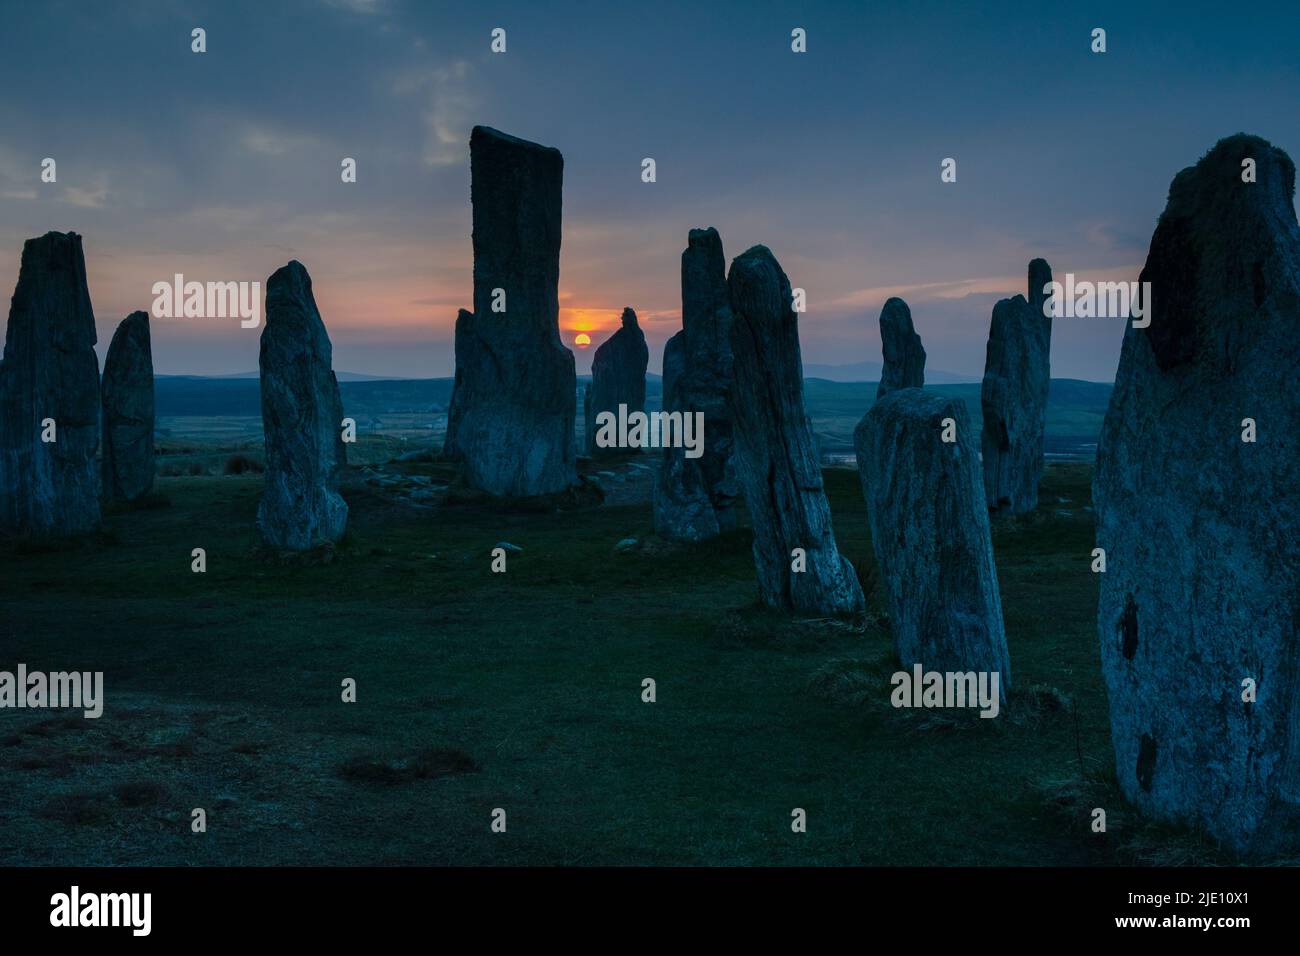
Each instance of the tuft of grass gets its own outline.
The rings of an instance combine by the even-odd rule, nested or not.
[[[451,481],[446,491],[444,502],[448,506],[466,507],[491,514],[506,515],[537,515],[581,511],[597,507],[604,502],[604,492],[599,485],[583,476],[579,476],[579,483],[557,493],[525,497],[493,496],[478,490],[469,488],[458,480]]]
[[[131,501],[112,500],[104,502],[102,510],[104,517],[129,514],[134,512],[155,510],[170,507],[172,501],[166,496],[153,491]]]
[[[888,703],[890,687],[889,676],[898,668],[891,655],[869,660],[842,658],[831,659],[814,671],[807,683],[807,689],[817,698],[841,707],[859,708],[879,706],[881,701]]]
[[[1231,854],[1203,831],[1193,827],[1175,826],[1145,817],[1127,802],[1120,791],[1112,769],[1091,763],[1077,774],[1046,778],[1033,787],[1041,804],[1049,810],[1069,838],[1086,849],[1096,861],[1111,860],[1122,865],[1162,867],[1231,865],[1234,861]],[[1094,812],[1097,808],[1105,811],[1106,831],[1101,833],[1093,832]],[[1286,866],[1286,860],[1260,861]]]
[[[75,791],[52,796],[39,810],[37,816],[63,824],[78,826],[92,826],[107,823],[111,816],[109,802],[100,794],[87,791]]]
[[[154,780],[134,780],[115,785],[112,792],[115,799],[122,806],[135,808],[160,805],[166,800],[167,790],[163,785]]]
[[[264,471],[264,466],[261,461],[249,455],[242,453],[237,453],[229,456],[224,463],[223,474],[228,475],[241,475],[249,473],[259,474]]]
[[[344,762],[338,769],[339,775],[346,780],[353,782],[392,785],[407,783],[417,780],[433,780],[450,775],[477,772],[480,768],[469,755],[460,750],[447,748],[429,748],[410,755],[395,757],[377,757],[358,755]]]
[[[306,551],[290,551],[271,547],[260,541],[251,549],[252,556],[259,564],[298,568],[318,567],[333,564],[348,551],[348,539],[346,535],[338,543],[327,541],[320,542]]]

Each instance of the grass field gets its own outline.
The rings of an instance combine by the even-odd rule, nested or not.
[[[653,539],[647,502],[528,514],[471,503],[412,510],[358,481],[349,482],[350,534],[329,560],[286,562],[258,554],[254,527],[259,475],[160,478],[157,489],[170,505],[107,516],[104,534],[59,551],[9,545],[0,552],[0,669],[103,670],[107,704],[98,721],[54,711],[0,710],[0,864],[1098,864],[1226,861],[1197,835],[1140,822],[1115,791],[1096,636],[1089,465],[1050,467],[1038,513],[995,527],[995,545],[1014,675],[1010,701],[996,720],[889,707],[890,640],[877,593],[865,622],[797,621],[759,611],[747,530],[697,548],[675,549]],[[826,473],[838,540],[868,582],[874,575],[857,473],[833,468]],[[489,552],[499,540],[519,545],[503,575],[491,573]],[[1091,809],[1107,809],[1108,833],[1090,832]],[[191,549],[206,548],[207,573],[191,572]],[[192,808],[206,809],[208,832],[191,833]],[[808,811],[807,833],[790,831],[794,807]],[[490,832],[491,812],[506,809],[507,833]],[[357,680],[357,703],[341,702],[343,679]],[[657,681],[657,702],[641,702],[644,677]],[[396,466],[438,479],[443,465]],[[616,553],[615,543],[632,535],[638,547]]]

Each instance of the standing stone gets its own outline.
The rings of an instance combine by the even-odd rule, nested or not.
[[[998,672],[1003,699],[1010,684],[1010,668],[988,518],[972,431],[963,401],[914,388],[903,388],[879,397],[855,430],[855,446],[874,548],[888,602],[889,615],[900,663],[906,670],[917,664],[937,672]],[[951,418],[956,440],[950,443],[943,440],[947,420]]]
[[[1043,315],[1044,285],[1052,281],[1050,266],[1040,258],[1029,262],[1029,299],[1019,295],[999,301],[993,310],[981,396],[983,418],[982,441],[984,484],[988,508],[995,512],[1018,514],[1031,511],[1037,506],[1039,481],[1043,471],[1043,440],[1050,375],[1051,317]]]
[[[634,309],[624,308],[621,319],[621,327],[595,351],[592,367],[592,382],[585,395],[585,426],[588,437],[587,454],[593,457],[606,457],[619,451],[617,447],[603,448],[597,447],[595,419],[603,412],[612,412],[617,420],[620,405],[625,405],[627,414],[645,411],[646,376],[649,354],[644,335],[638,324]]]
[[[458,337],[456,403],[459,409],[454,441],[461,455],[462,478],[468,486],[499,496],[531,496],[562,491],[576,483],[574,430],[576,382],[574,355],[561,343],[558,324],[558,290],[563,159],[560,152],[483,127],[474,127],[470,142],[473,215],[474,309],[462,343]]]
[[[926,355],[919,335],[915,332],[909,308],[902,298],[892,297],[884,304],[879,320],[884,363],[877,393],[877,399],[892,390],[923,386]]]
[[[296,259],[270,276],[266,288],[266,320],[260,342],[261,397],[266,461],[263,497],[258,509],[257,524],[265,543],[273,548],[301,551],[341,538],[346,528],[348,508],[338,491],[340,471],[347,459],[340,426],[343,415],[337,379],[332,370],[332,346],[314,301],[310,276]]]
[[[699,458],[687,458],[683,448],[665,448],[654,492],[655,531],[666,538],[685,541],[701,541],[736,526],[734,505],[741,493],[733,457],[734,441],[729,401],[733,363],[729,336],[733,322],[721,240],[715,228],[690,230],[682,259],[683,330],[670,339],[664,353],[663,410],[703,416],[704,429],[703,452]]]
[[[1098,623],[1118,781],[1128,801],[1157,818],[1198,825],[1239,852],[1292,855],[1300,848],[1300,489],[1300,395],[1295,380],[1300,352],[1300,234],[1294,208],[1295,166],[1287,155],[1260,138],[1241,134],[1222,140],[1196,164],[1175,176],[1139,281],[1150,284],[1148,328],[1128,327],[1099,447],[1094,489],[1098,546],[1106,551],[1106,572],[1100,575]],[[1242,182],[1243,162],[1254,160],[1256,182]],[[1243,441],[1247,418],[1256,424],[1255,442]]]
[[[755,531],[753,547],[762,602],[774,608],[821,615],[851,614],[865,610],[865,599],[852,564],[838,552],[813,433],[805,411],[800,346],[789,281],[769,249],[757,245],[733,261],[728,283],[733,320],[730,336],[735,378],[729,398],[736,446],[737,469]],[[807,569],[794,571],[800,548]]]
[[[96,331],[87,284],[81,237],[76,234],[51,232],[24,243],[18,282],[12,300],[0,373],[0,532],[37,537],[61,537],[94,531],[100,524],[100,479],[95,459],[100,429],[99,367],[95,353]],[[41,440],[52,432],[55,441]]]
[[[667,410],[676,406],[675,396],[678,385],[685,371],[686,353],[686,334],[684,330],[679,330],[665,344],[661,381],[662,395],[662,407]]]
[[[456,367],[451,396],[448,407],[448,418],[443,453],[447,459],[459,459],[462,455],[456,438],[463,412],[462,384],[464,361],[470,339],[469,327],[473,320],[473,314],[463,309],[459,309],[454,328],[454,345],[456,361]]]
[[[106,357],[101,387],[103,418],[103,494],[107,499],[131,502],[140,499],[152,490],[155,472],[154,443],[155,412],[154,383],[148,312],[136,311],[122,321],[114,333]]]
[[[687,459],[682,448],[664,448],[654,488],[653,503],[656,533],[672,540],[685,541],[700,541],[719,534],[719,522],[699,459]],[[684,330],[675,334],[665,345],[663,364],[663,411],[682,411],[682,405],[677,397],[685,366],[686,336]]]

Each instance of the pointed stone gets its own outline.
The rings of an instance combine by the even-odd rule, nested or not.
[[[138,500],[152,491],[155,474],[154,440],[155,418],[154,378],[148,313],[138,310],[123,320],[115,331],[106,356],[101,387],[103,418],[103,448],[102,452],[103,494],[107,499],[130,502]]]
[[[689,459],[684,448],[665,448],[653,497],[656,533],[683,542],[704,540],[736,525],[735,504],[741,493],[733,457],[734,445],[732,420],[728,401],[732,377],[730,331],[733,322],[722,245],[716,229],[691,229],[682,259],[683,330],[673,337],[665,349],[663,409],[703,417],[704,429],[702,455]]]
[[[588,436],[587,454],[593,457],[604,457],[619,451],[617,447],[603,448],[597,446],[595,420],[603,412],[610,412],[618,419],[620,405],[626,405],[626,414],[645,411],[646,376],[649,354],[644,335],[638,324],[636,314],[631,308],[624,308],[620,328],[596,349],[592,366],[592,381],[585,398],[585,424]]]
[[[95,353],[96,334],[80,235],[51,232],[24,243],[18,282],[12,298],[0,375],[0,533],[39,537],[62,537],[94,531],[100,524],[100,477],[95,459],[100,433],[99,367]],[[41,440],[52,429],[53,442]]]
[[[735,376],[729,400],[735,439],[737,469],[754,529],[753,546],[761,600],[770,607],[820,615],[851,614],[865,610],[865,599],[853,567],[836,546],[814,435],[805,411],[801,355],[789,281],[768,248],[755,246],[733,261],[728,282],[733,320],[730,336]],[[807,570],[794,571],[795,549],[802,549]]]
[[[473,210],[474,285],[473,321],[466,323],[463,343],[458,336],[455,444],[461,456],[461,474],[467,486],[501,496],[531,496],[559,492],[576,483],[574,430],[576,383],[574,356],[561,342],[558,324],[558,289],[563,161],[560,151],[477,126],[471,133],[471,186]]]
[[[270,277],[266,286],[266,320],[260,342],[260,381],[266,464],[263,496],[258,509],[257,524],[265,544],[277,549],[300,551],[340,540],[346,529],[348,508],[338,491],[340,472],[347,460],[342,435],[342,408],[336,376],[332,370],[332,346],[313,297],[311,278],[301,263],[293,260]]]
[[[902,388],[922,387],[924,383],[924,370],[926,355],[919,335],[915,332],[909,308],[902,298],[892,297],[884,305],[879,319],[884,363],[877,393],[878,398],[891,391]]]
[[[1118,782],[1129,802],[1159,819],[1203,827],[1212,837],[1248,854],[1293,856],[1300,847],[1300,610],[1300,452],[1295,441],[1300,399],[1295,383],[1300,325],[1300,235],[1294,207],[1295,167],[1288,155],[1258,137],[1235,134],[1174,178],[1139,281],[1150,283],[1149,326],[1126,328],[1116,382],[1100,439],[1094,485],[1098,547],[1105,549],[1106,569],[1100,576],[1098,624]],[[1242,182],[1243,161],[1255,160],[1256,182]],[[1256,442],[1243,442],[1243,419],[1256,422]]]
[[[1043,442],[1050,375],[1051,317],[1043,314],[1044,284],[1051,282],[1051,269],[1043,259],[1034,259],[1029,266],[1029,299],[1019,295],[999,301],[994,307],[986,356],[986,368],[981,390],[983,475],[988,509],[997,513],[1019,514],[1031,511],[1037,506],[1039,481],[1044,467]]]
[[[679,409],[679,403],[676,397],[678,386],[685,372],[686,354],[686,334],[684,330],[680,330],[665,343],[661,381],[662,395],[662,407],[666,410]]]
[[[1010,668],[990,532],[973,432],[964,402],[915,388],[903,388],[879,397],[855,430],[855,445],[872,538],[900,663],[906,670],[919,663],[926,671],[998,673],[1003,699],[1010,684]],[[942,440],[950,423],[955,442]]]
[[[454,328],[454,344],[456,360],[456,368],[451,397],[449,402],[447,427],[443,453],[446,458],[458,459],[462,456],[456,437],[464,411],[462,387],[463,370],[468,361],[468,351],[471,339],[470,326],[473,320],[473,314],[463,309],[459,309]]]

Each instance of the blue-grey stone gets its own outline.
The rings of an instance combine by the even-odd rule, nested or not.
[[[909,307],[902,298],[892,297],[884,303],[879,320],[883,359],[883,367],[877,394],[878,398],[891,391],[902,388],[922,387],[924,383],[924,371],[926,356],[920,337],[915,331]]]
[[[983,420],[981,442],[985,491],[988,508],[997,513],[1019,514],[1031,511],[1037,506],[1038,488],[1044,465],[1043,440],[1050,375],[1051,317],[1044,314],[1044,285],[1052,281],[1050,266],[1043,259],[1034,259],[1028,267],[1028,299],[1020,295],[997,302],[993,310],[981,394]]]
[[[733,319],[730,336],[734,375],[729,397],[734,433],[737,471],[753,525],[753,545],[761,602],[773,608],[822,615],[852,614],[865,610],[865,599],[853,566],[837,549],[814,436],[805,408],[797,318],[793,308],[790,282],[768,248],[756,245],[733,261],[728,282]],[[793,571],[794,549],[804,550],[806,570]]]
[[[87,284],[81,237],[74,233],[51,232],[24,243],[18,282],[12,299],[0,372],[0,531],[16,536],[61,537],[94,531],[100,524],[100,476],[95,458],[100,436],[99,366],[95,352],[96,330]],[[46,420],[53,420],[55,441],[42,441]]]
[[[584,396],[584,422],[587,454],[595,459],[619,452],[619,448],[601,448],[596,445],[596,418],[603,412],[611,412],[617,420],[620,405],[626,405],[627,414],[645,411],[646,377],[649,355],[643,331],[639,327],[635,310],[624,308],[620,327],[595,350],[592,367],[592,381]]]
[[[701,541],[736,526],[735,504],[741,493],[733,459],[734,444],[732,420],[728,402],[732,376],[732,359],[729,335],[733,323],[721,237],[713,227],[690,230],[681,261],[683,329],[670,339],[664,351],[663,409],[703,417],[703,449],[700,458],[688,458],[682,448],[665,448],[654,490],[654,517],[657,534],[677,541]]]
[[[1010,668],[990,532],[973,433],[964,402],[915,388],[894,389],[877,400],[855,429],[855,446],[873,543],[900,663],[909,670],[915,663],[933,671],[998,673],[1002,694],[1010,687]],[[948,419],[955,442],[943,441]]]
[[[154,436],[155,420],[154,378],[148,313],[138,310],[123,320],[114,333],[106,356],[101,384],[103,435],[102,461],[103,493],[107,499],[130,502],[140,499],[152,490],[155,476]]]
[[[294,260],[269,277],[266,287],[266,319],[260,342],[260,379],[265,451],[264,493],[257,512],[257,526],[265,543],[274,548],[299,552],[340,539],[346,530],[348,508],[338,491],[340,473],[347,460],[342,436],[342,408],[336,376],[332,370],[332,346],[314,300],[311,279],[303,265]]]
[[[471,193],[473,212],[474,306],[472,317],[457,334],[457,372],[453,450],[460,455],[462,478],[468,487],[501,496],[532,496],[563,491],[576,483],[574,421],[576,414],[576,378],[573,354],[561,343],[558,322],[558,292],[563,162],[561,152],[484,127],[474,127],[471,136]],[[505,311],[493,311],[498,289],[504,293]]]
[[[1175,176],[1139,281],[1151,282],[1150,326],[1126,328],[1115,385],[1100,441],[1094,487],[1098,546],[1106,551],[1106,572],[1100,575],[1098,625],[1118,782],[1129,802],[1156,818],[1200,827],[1236,850],[1257,855],[1293,855],[1300,846],[1300,451],[1297,446],[1300,399],[1295,380],[1300,354],[1300,233],[1293,204],[1296,168],[1288,155],[1258,137],[1239,134],[1220,141],[1200,161]],[[1255,160],[1257,182],[1242,182],[1243,160]],[[1243,419],[1256,421],[1257,442],[1243,442]],[[1249,679],[1255,683],[1255,701],[1243,700]]]

